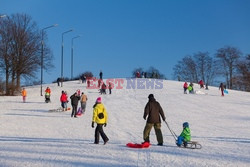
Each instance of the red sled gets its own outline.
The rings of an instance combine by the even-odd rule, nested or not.
[[[132,148],[149,148],[150,147],[150,143],[148,142],[144,142],[140,144],[136,143],[127,143],[126,146]]]

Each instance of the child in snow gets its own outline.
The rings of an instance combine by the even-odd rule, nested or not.
[[[45,101],[46,103],[50,102],[50,97],[51,91],[49,87],[47,87],[45,91]]]
[[[186,147],[187,143],[187,142],[191,140],[191,133],[189,128],[189,124],[188,122],[184,122],[183,125],[183,130],[181,134],[180,135],[179,137],[178,135],[177,143],[176,143],[178,147],[179,145],[179,148],[182,144],[183,143],[184,143],[184,147]]]
[[[27,92],[25,88],[24,87],[21,93],[23,98],[23,101],[25,104],[26,100]]]
[[[187,94],[188,84],[186,81],[183,86],[184,90],[184,94]]]

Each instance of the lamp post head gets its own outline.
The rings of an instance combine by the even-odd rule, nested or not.
[[[62,35],[64,35],[65,34],[73,31],[73,29],[70,29],[70,30],[63,32]]]

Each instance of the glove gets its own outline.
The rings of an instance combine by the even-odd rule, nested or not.
[[[94,128],[94,122],[92,122],[92,128]]]
[[[107,125],[107,123],[104,123],[104,127],[108,126]]]
[[[146,117],[143,117],[144,120],[146,120]]]
[[[167,118],[163,118],[164,123],[165,121],[165,119]]]

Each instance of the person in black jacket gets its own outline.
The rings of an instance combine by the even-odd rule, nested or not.
[[[75,116],[74,117],[76,118],[77,109],[78,103],[80,99],[80,96],[77,95],[77,92],[75,92],[72,96],[71,94],[70,100],[71,98],[72,112],[71,117]]]
[[[160,106],[159,102],[156,101],[153,94],[151,94],[148,96],[149,100],[145,107],[144,112],[143,118],[146,120],[147,117],[147,122],[145,127],[144,129],[143,136],[144,142],[150,142],[149,138],[150,132],[153,126],[154,126],[156,136],[158,143],[158,145],[162,146],[163,144],[163,138],[161,130],[161,122],[160,115],[163,121],[165,121],[165,116],[161,106]]]

